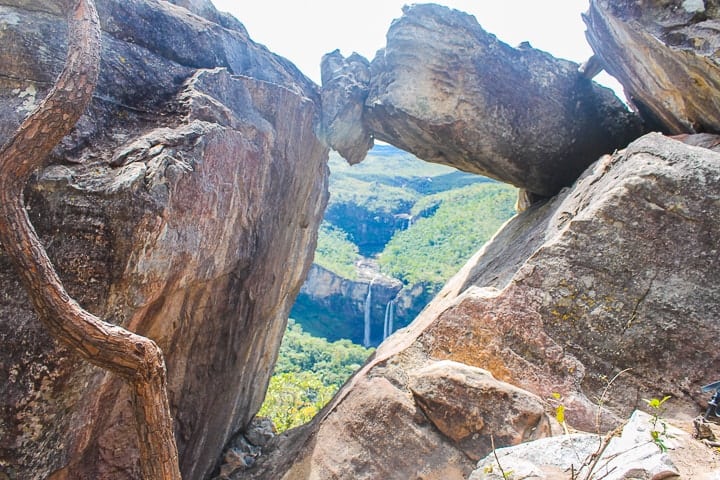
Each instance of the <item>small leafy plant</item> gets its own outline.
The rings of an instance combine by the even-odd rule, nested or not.
[[[652,427],[650,433],[653,441],[663,453],[667,451],[667,447],[665,442],[669,437],[667,430],[667,424],[661,417],[664,410],[663,404],[672,397],[666,396],[661,399],[655,398],[649,399],[643,399],[651,410],[652,417],[651,422]]]

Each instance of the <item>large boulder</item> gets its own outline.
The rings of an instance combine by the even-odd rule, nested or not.
[[[340,54],[339,49],[325,55],[321,63],[322,99],[323,112],[322,119],[322,137],[333,149],[337,151],[351,164],[356,164],[363,160],[370,149],[373,145],[373,141],[363,122],[364,103],[369,91],[370,73],[370,65],[367,59],[355,53],[346,59]]]
[[[230,478],[235,479],[282,479],[287,480],[345,478],[368,480],[378,479],[401,480],[412,478],[463,480],[471,473],[477,460],[491,451],[492,435],[499,444],[506,445],[544,437],[550,433],[550,419],[543,410],[540,399],[511,385],[495,380],[488,372],[455,362],[429,362],[425,358],[411,374],[411,368],[394,370],[399,376],[390,375],[380,370],[359,375],[340,393],[335,402],[316,418],[315,427],[296,429],[274,439],[275,449],[272,454],[259,459],[260,465]]]
[[[458,466],[450,447],[462,449],[467,427],[458,427],[453,420],[462,417],[455,402],[436,400],[443,390],[456,390],[452,381],[429,381],[439,387],[432,395],[415,395],[415,403],[423,415],[409,421],[368,411],[362,428],[344,432],[336,429],[362,403],[372,402],[367,382],[388,382],[401,397],[418,389],[434,361],[449,360],[488,371],[497,379],[517,386],[547,400],[562,402],[568,424],[591,432],[611,430],[635,409],[646,406],[641,399],[670,395],[667,415],[696,415],[705,399],[699,387],[715,378],[720,355],[713,342],[719,334],[720,258],[717,247],[720,237],[720,153],[653,133],[633,142],[627,149],[599,159],[573,186],[554,199],[516,216],[454,277],[411,325],[386,340],[367,364],[312,424],[278,441],[279,449],[248,478],[330,478],[334,468],[361,473],[367,464],[349,450],[326,452],[320,438],[333,438],[333,442],[364,442],[391,434],[395,442],[427,421],[436,422],[448,449],[414,458],[425,466],[445,461],[447,478],[464,478],[467,462]],[[388,464],[408,454],[402,448],[391,448],[371,461]],[[477,407],[468,402],[467,420],[478,426]],[[684,138],[690,143],[713,144],[711,136]],[[497,447],[516,441],[519,436],[498,436]],[[417,470],[403,470],[396,478],[412,478]],[[449,417],[436,419],[446,411]]]
[[[506,383],[496,380],[488,371],[446,360],[432,363],[410,375],[408,384],[416,402],[426,416],[441,433],[451,440],[471,459],[477,460],[491,452],[494,444],[514,445],[550,435],[552,425],[545,411],[543,400],[530,393]]]
[[[636,116],[628,111],[610,90],[601,87],[581,75],[576,63],[557,59],[526,44],[514,49],[483,30],[473,16],[436,5],[415,5],[404,8],[404,15],[392,23],[387,35],[387,44],[371,63],[369,82],[356,75],[351,83],[347,72],[360,63],[355,56],[344,60],[336,53],[327,57],[323,70],[336,73],[323,76],[324,124],[338,126],[327,134],[329,145],[346,154],[349,161],[356,162],[372,137],[392,144],[425,160],[444,164],[504,181],[539,195],[551,196],[572,183],[589,164],[601,155],[622,147],[641,134],[641,127]],[[359,105],[364,100],[363,118],[357,120]],[[331,98],[340,104],[332,108],[326,107]],[[352,118],[356,122],[353,130],[348,124]],[[347,145],[356,142],[355,149]]]
[[[250,422],[262,401],[291,306],[310,265],[318,228],[327,199],[327,150],[313,134],[319,115],[319,96],[313,84],[285,61],[252,42],[242,27],[222,26],[167,2],[99,0],[103,48],[101,76],[92,104],[75,129],[52,154],[51,163],[28,188],[28,212],[69,292],[94,314],[156,340],[166,354],[169,394],[184,479],[200,479],[209,476],[227,439]],[[139,479],[135,428],[126,387],[118,378],[89,366],[53,342],[37,320],[6,255],[0,252],[0,478]],[[1,0],[0,5],[0,65],[0,144],[42,97],[63,65],[66,25],[54,2]],[[202,9],[210,2],[184,2]]]
[[[418,323],[428,322],[418,340],[431,356],[454,359],[490,370],[498,378],[519,386],[546,398],[556,391],[566,397],[568,422],[594,432],[597,428],[596,410],[586,401],[599,399],[623,417],[642,404],[640,399],[672,394],[671,408],[693,415],[704,400],[699,387],[714,377],[713,366],[720,358],[709,342],[720,332],[716,319],[720,311],[716,298],[720,289],[718,241],[720,234],[720,195],[720,156],[711,150],[687,145],[657,134],[645,136],[617,154],[603,157],[568,191],[547,204],[536,207],[513,219],[482,252],[461,271],[439,296],[447,301],[438,315],[422,315]],[[616,380],[607,388],[611,378],[627,368]]]
[[[650,125],[671,133],[720,132],[720,37],[717,33],[720,16],[720,4],[715,0],[656,0],[646,1],[624,0],[592,0],[585,21],[588,27],[587,38],[605,69],[623,85],[627,96]]]

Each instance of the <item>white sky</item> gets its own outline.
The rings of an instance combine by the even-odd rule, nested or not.
[[[305,2],[295,0],[212,0],[219,10],[230,12],[244,24],[253,40],[266,46],[272,51],[289,59],[314,81],[320,82],[320,62],[322,55],[338,48],[346,56],[355,51],[371,60],[378,49],[385,46],[385,35],[393,19],[402,15],[401,6],[414,1],[392,0],[311,0]],[[470,13],[475,16],[482,27],[513,47],[523,41],[529,41],[533,47],[547,51],[556,56],[581,63],[588,59],[592,52],[584,37],[585,26],[580,16],[588,7],[588,0],[438,0],[433,2]],[[611,78],[604,74],[595,80],[607,84]]]

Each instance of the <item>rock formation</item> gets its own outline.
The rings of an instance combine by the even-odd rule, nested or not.
[[[322,63],[321,80],[323,85],[322,94],[323,113],[322,118],[322,130],[327,143],[335,150],[339,152],[350,164],[356,164],[363,160],[373,145],[372,139],[363,125],[363,117],[364,103],[367,97],[370,79],[370,64],[366,59],[356,53],[345,59],[340,53],[338,49],[322,57]]]
[[[325,56],[323,70],[324,140],[353,163],[362,158],[371,144],[368,140],[373,137],[413,153],[423,160],[440,163],[501,180],[539,195],[551,196],[572,183],[588,165],[601,155],[622,147],[641,133],[641,126],[612,93],[582,76],[574,63],[557,59],[528,45],[512,48],[483,30],[472,16],[435,5],[416,5],[404,8],[404,15],[392,24],[387,35],[387,45],[372,62],[368,82],[363,62],[355,55],[345,60],[336,52]]]
[[[70,293],[92,312],[155,340],[167,355],[169,394],[184,479],[206,478],[212,471],[222,447],[235,431],[246,426],[260,406],[290,307],[307,271],[327,193],[327,152],[314,135],[320,103],[316,87],[290,64],[250,40],[240,23],[214,11],[208,2],[191,2],[206,19],[164,1],[97,1],[103,30],[103,53],[99,85],[90,108],[75,130],[53,153],[50,164],[27,191],[30,216]],[[87,365],[54,344],[37,321],[7,259],[0,248],[0,462],[2,478],[139,479],[135,434],[125,389],[117,379]],[[0,142],[4,141],[45,92],[61,68],[64,55],[65,22],[54,1],[0,1],[2,75],[0,79]]]
[[[599,160],[568,190],[544,205],[537,205],[514,218],[449,283],[413,324],[381,345],[372,361],[341,391],[328,409],[305,431],[294,432],[279,444],[292,446],[295,456],[285,478],[306,478],[310,471],[319,478],[330,478],[329,472],[340,471],[359,478],[374,478],[373,464],[393,464],[396,469],[388,478],[411,478],[444,465],[445,478],[465,478],[472,462],[459,453],[458,427],[446,428],[447,418],[436,425],[445,446],[422,452],[412,441],[428,422],[438,421],[415,390],[436,360],[448,360],[487,370],[497,379],[522,388],[545,400],[561,394],[569,424],[590,431],[609,429],[642,403],[640,399],[672,394],[670,405],[674,413],[696,414],[702,398],[699,387],[713,376],[720,357],[711,342],[719,334],[717,294],[720,289],[718,243],[720,236],[720,158],[717,153],[653,133],[631,144],[627,149]],[[378,399],[362,394],[372,385],[383,385],[383,401],[417,413],[386,418],[367,406]],[[281,478],[288,460],[250,478]],[[322,443],[325,437],[352,443],[330,453]],[[451,415],[472,422],[477,402],[467,402],[464,412]],[[421,461],[411,464],[397,463],[397,449]],[[365,418],[362,429],[347,426],[361,411]],[[590,401],[601,397],[609,411],[601,411]],[[604,393],[612,376],[629,367]],[[373,455],[368,458],[366,445],[374,445]],[[456,411],[459,407],[446,406],[438,411]]]
[[[446,360],[432,363],[428,366],[410,374],[408,385],[418,406],[433,425],[471,459],[476,460],[492,451],[494,442],[512,445],[547,436],[552,432],[552,423],[546,414],[543,401],[538,397],[511,385],[498,381],[487,371],[459,363]]]
[[[525,46],[513,50],[481,30],[472,17],[436,6],[413,6],[391,28],[387,48],[368,66],[359,58],[326,57],[323,95],[290,64],[250,41],[240,23],[215,11],[207,1],[102,0],[98,3],[105,47],[100,82],[90,109],[27,191],[30,216],[71,294],[93,312],[157,341],[167,356],[170,397],[184,479],[203,479],[212,474],[224,445],[243,453],[234,432],[246,428],[261,402],[290,306],[307,271],[327,193],[327,150],[314,133],[356,162],[373,137],[389,141],[422,157],[492,176],[524,188],[532,197],[558,195],[517,215],[452,279],[412,325],[389,338],[312,423],[269,442],[274,449],[241,477],[247,479],[420,478],[466,479],[488,450],[552,434],[553,421],[543,409],[548,398],[561,397],[569,424],[588,430],[612,428],[647,398],[670,394],[673,413],[695,414],[702,399],[698,387],[716,376],[720,278],[720,160],[718,136],[644,136],[623,150],[604,156],[642,132],[637,120],[606,92],[579,75],[576,66]],[[139,476],[127,394],[119,381],[87,365],[54,344],[38,324],[0,248],[0,476],[11,478],[135,479]],[[1,0],[0,142],[6,138],[43,94],[60,68],[65,25],[54,1]],[[655,112],[642,92],[649,77],[642,77],[633,95],[646,118],[676,131],[712,130],[713,112],[674,100]],[[634,2],[594,2],[590,25],[609,18],[616,33],[623,18],[638,32],[654,28]],[[710,78],[697,75],[680,89],[688,100],[718,93]],[[693,14],[691,30],[707,27],[699,20],[717,11],[715,3],[686,1],[680,7]],[[596,45],[607,69],[614,66]]]
[[[717,33],[717,25],[720,18],[720,5],[716,0],[703,1],[683,0],[638,2],[628,1],[591,0],[589,11],[585,17],[588,40],[606,70],[621,82],[628,97],[649,124],[670,133],[692,133],[703,132],[720,133],[720,53],[720,37]]]
[[[480,461],[477,468],[467,480],[504,480],[500,467],[518,478],[530,478],[540,480],[567,479],[572,471],[578,478],[585,478],[591,471],[595,478],[618,480],[644,478],[650,479],[681,478],[700,480],[710,480],[717,477],[699,468],[701,463],[709,464],[717,470],[720,466],[720,459],[712,459],[708,454],[707,447],[696,441],[686,432],[671,425],[664,426],[656,425],[660,432],[667,427],[666,434],[658,436],[669,449],[664,452],[652,441],[653,417],[645,412],[636,410],[618,435],[605,439],[600,435],[579,433],[554,437],[497,450],[497,457],[491,455]],[[600,451],[598,458],[593,455]]]
[[[479,368],[541,400],[560,398],[568,424],[589,431],[609,431],[643,403],[640,399],[668,395],[670,414],[696,415],[703,400],[699,387],[714,378],[720,355],[712,343],[719,333],[720,257],[720,158],[715,151],[719,138],[707,135],[670,138],[650,133],[622,150],[600,158],[586,150],[579,170],[592,163],[581,177],[571,176],[564,181],[576,183],[545,203],[532,205],[512,220],[454,277],[411,325],[382,344],[373,357],[312,423],[274,440],[274,450],[242,479],[368,478],[467,478],[492,435],[517,424],[512,409],[491,420],[487,405],[499,405],[484,397]],[[457,93],[452,75],[474,52],[452,34],[471,22],[463,15],[419,15],[448,10],[425,6],[408,8],[405,17],[392,25],[387,49],[373,61],[362,126],[370,134],[410,150],[423,158],[436,160],[456,152],[437,139],[450,137],[459,150],[471,143],[460,136],[470,129],[443,105],[472,104],[473,99]],[[467,136],[483,146],[502,141],[538,162],[548,145],[529,128],[497,131],[489,141],[479,131]],[[453,38],[456,51],[446,51],[441,65],[426,72],[421,65],[434,65],[432,60],[417,61],[417,43],[430,39],[431,47]],[[553,194],[564,182],[531,185],[516,182],[533,194]],[[512,72],[512,93],[523,97],[524,70]],[[524,441],[523,426],[502,437],[497,446]],[[530,400],[518,417],[544,419]],[[415,118],[434,118],[444,129],[433,130]],[[560,135],[550,121],[538,127],[547,135]],[[507,113],[502,107],[513,103],[499,91],[496,98],[505,100],[493,111]],[[628,122],[619,129],[629,136],[638,132]],[[597,118],[609,118],[619,111],[606,109]],[[409,74],[394,73],[393,65],[402,65]],[[332,57],[341,72],[351,67]],[[544,174],[558,172],[544,161]],[[442,83],[430,74],[442,71]],[[618,9],[629,8],[627,2],[617,2]],[[675,89],[691,97],[698,92]],[[499,149],[499,165],[507,165]],[[339,112],[357,111],[345,105]],[[433,31],[445,32],[437,38],[431,36]],[[588,114],[572,121],[581,124]],[[495,426],[483,430],[485,421]]]

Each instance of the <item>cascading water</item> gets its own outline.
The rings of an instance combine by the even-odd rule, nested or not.
[[[368,290],[364,306],[364,328],[363,347],[370,347],[370,341],[371,331],[370,322],[371,318],[372,286],[375,280],[374,277],[368,286]]]
[[[395,304],[394,300],[390,300],[387,305],[385,312],[384,325],[383,340],[384,340],[393,333],[394,312]]]

